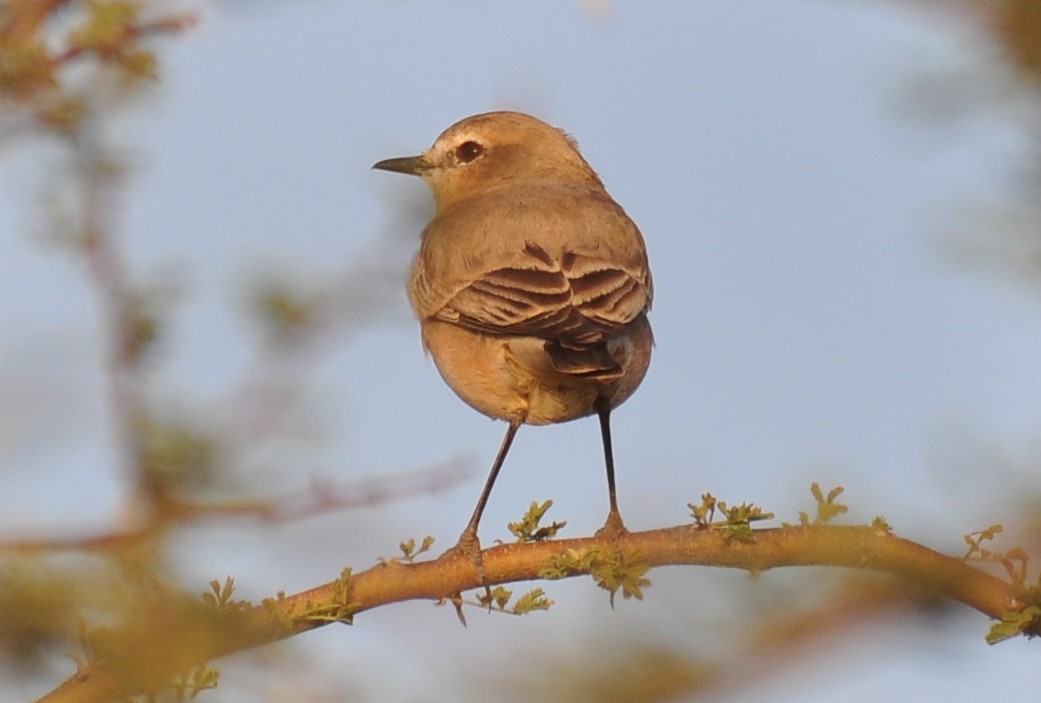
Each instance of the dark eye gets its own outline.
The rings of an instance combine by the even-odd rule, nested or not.
[[[457,161],[461,163],[471,163],[481,156],[484,152],[484,147],[476,141],[466,141],[458,146],[455,151]]]

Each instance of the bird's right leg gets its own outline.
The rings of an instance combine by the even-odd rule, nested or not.
[[[606,399],[597,400],[596,407],[600,422],[607,478],[609,498],[609,513],[604,526],[597,531],[596,536],[614,540],[628,532],[623,523],[617,504],[613,451],[610,428],[610,404]]]

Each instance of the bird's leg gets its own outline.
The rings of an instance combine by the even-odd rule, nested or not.
[[[515,436],[521,424],[519,420],[511,420],[480,496],[470,519],[463,531],[456,545],[445,554],[461,553],[471,558],[474,564],[477,577],[482,584],[485,580],[484,575],[480,544],[477,533],[479,523],[496,479]]]
[[[609,513],[604,525],[597,531],[596,536],[614,539],[628,532],[623,523],[617,504],[613,454],[609,418],[611,410],[610,401],[602,398],[597,400],[595,407],[599,416],[605,459],[610,506]]]

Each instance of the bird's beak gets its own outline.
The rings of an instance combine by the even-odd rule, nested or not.
[[[432,165],[424,155],[391,158],[379,161],[372,165],[371,169],[375,169],[414,175],[421,175],[432,169]]]

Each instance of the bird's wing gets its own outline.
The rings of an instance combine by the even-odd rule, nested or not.
[[[436,313],[435,317],[481,332],[493,334],[533,336],[555,342],[565,348],[581,349],[599,344],[614,330],[627,326],[649,307],[651,295],[650,282],[645,266],[627,266],[610,262],[592,255],[566,251],[557,259],[540,246],[528,241],[519,256],[508,265],[484,273],[458,289]]]

